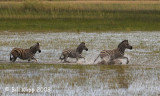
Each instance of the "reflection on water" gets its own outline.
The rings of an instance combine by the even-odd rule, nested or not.
[[[159,94],[160,90],[159,83],[160,85],[160,76],[159,78],[160,72],[160,66],[157,65],[157,67],[152,66],[148,65],[147,66],[125,65],[118,66],[118,65],[111,66],[95,65],[65,65],[59,64],[61,65],[44,64],[46,65],[40,64],[41,65],[35,64],[25,64],[21,63],[23,64],[15,64],[14,68],[8,66],[12,66],[14,65],[6,64],[2,64],[0,68],[1,68],[0,72],[1,76],[0,81],[0,86],[1,94],[5,96],[17,96],[18,94],[24,96],[28,95],[39,96],[54,95],[58,96],[67,95],[71,96],[76,95],[80,96],[85,95],[103,96],[110,95],[114,96],[143,95],[156,96]],[[34,89],[41,88],[47,88],[40,91],[42,91],[43,92],[38,91],[37,93],[37,90],[32,92],[26,91],[25,92],[23,88],[30,88]],[[17,88],[18,86],[19,90],[13,90],[13,88]],[[9,88],[7,92],[5,87]],[[5,66],[3,70],[2,66]]]
[[[3,32],[3,34],[0,34],[0,60],[10,61],[9,60],[9,52],[10,52],[12,48],[17,47],[24,48],[28,48],[37,42],[40,42],[41,47],[42,51],[39,55],[39,53],[35,56],[38,60],[39,62],[44,63],[58,63],[59,61],[59,57],[61,53],[64,48],[74,48],[78,46],[80,42],[84,41],[89,49],[89,51],[84,51],[83,54],[86,58],[86,62],[84,63],[83,62],[83,60],[80,60],[79,62],[85,64],[93,64],[94,59],[98,56],[99,52],[104,49],[112,49],[117,48],[118,44],[123,40],[128,39],[131,46],[132,45],[133,46],[133,50],[126,50],[126,54],[125,54],[130,60],[130,64],[146,64],[144,65],[153,64],[158,64],[160,63],[159,58],[160,50],[160,36],[159,32],[131,32],[127,33],[123,32],[108,32],[88,33],[83,33],[85,32],[79,33],[74,33],[66,32],[68,33],[63,32],[55,33],[17,33],[13,33]],[[70,61],[74,62],[77,60],[73,59],[69,59]],[[18,60],[21,61],[23,60]]]

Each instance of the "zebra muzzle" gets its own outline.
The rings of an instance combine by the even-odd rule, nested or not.
[[[37,51],[40,53],[41,53],[41,50]]]
[[[133,49],[133,47],[131,45],[129,49]]]

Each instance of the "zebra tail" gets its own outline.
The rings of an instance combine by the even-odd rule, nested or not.
[[[62,57],[62,53],[61,56],[58,58],[61,60],[65,59],[63,58]]]
[[[11,54],[10,52],[10,61],[12,61]]]
[[[96,59],[95,59],[93,63],[95,63],[95,62],[99,57],[101,55],[98,55]]]

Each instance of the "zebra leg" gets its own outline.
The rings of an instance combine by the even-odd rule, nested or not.
[[[98,64],[106,64],[105,60],[103,60],[97,63]]]
[[[129,59],[126,57],[121,57],[117,59],[126,59],[127,61],[126,65],[127,64],[129,63]]]
[[[77,55],[76,60],[75,64],[78,60],[79,58]]]
[[[10,60],[11,62],[15,62],[17,58],[18,57],[11,54],[10,55]],[[13,57],[12,58],[12,56],[13,56]]]
[[[81,54],[77,54],[76,61],[77,62],[79,58],[83,58],[85,63],[85,56],[84,58]]]
[[[111,65],[112,61],[110,56],[106,56],[102,58],[104,63],[104,64]]]
[[[37,63],[37,59],[33,57],[30,59],[36,60]]]
[[[64,61],[64,55],[62,59],[62,56],[64,54],[60,54],[62,55],[58,58],[61,60],[61,63],[63,59]]]
[[[13,57],[12,60],[12,62],[15,62],[17,58],[18,57]]]
[[[129,59],[127,57],[123,57],[127,59],[127,65],[129,63]]]
[[[110,61],[105,64],[111,65],[114,65],[116,63],[112,60],[110,60]]]
[[[84,58],[83,56],[80,58],[83,58],[85,63],[85,56]]]
[[[85,63],[85,58],[83,56],[84,61]]]
[[[121,65],[122,63],[120,60],[116,59],[115,59],[111,61],[111,64]]]
[[[64,63],[69,63],[71,62],[67,61],[68,55],[64,55]]]
[[[101,58],[101,61],[96,64],[104,64],[109,65],[110,64],[110,60],[109,56],[108,56]]]
[[[29,58],[28,61],[29,63],[31,60],[31,58]]]
[[[10,61],[12,61],[12,57],[11,56],[12,54],[10,52]]]
[[[83,58],[84,60],[85,63],[85,57],[84,57],[80,54],[79,53],[79,58]]]
[[[93,64],[94,64],[96,60],[101,56],[99,54],[95,60],[94,60]]]

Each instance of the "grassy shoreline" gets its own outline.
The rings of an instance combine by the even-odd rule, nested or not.
[[[17,32],[26,31],[34,31],[32,32],[44,31],[49,32],[47,31],[54,32],[68,32],[66,31],[75,32],[86,32],[109,31],[160,31],[160,2],[158,1],[139,1],[141,2],[135,1],[102,1],[98,2],[94,1],[68,1],[62,2],[58,1],[50,2],[46,1],[42,2],[30,2],[26,1],[22,2],[15,2],[11,1],[13,2],[0,2],[0,31],[19,31]]]

